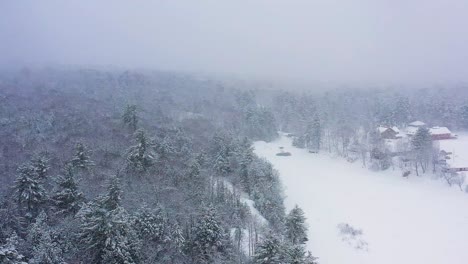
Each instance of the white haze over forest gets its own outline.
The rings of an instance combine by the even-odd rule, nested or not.
[[[360,0],[356,1],[318,0],[271,1],[263,0],[217,1],[213,0],[191,1],[170,1],[166,0],[148,1],[101,1],[81,0],[63,1],[51,0],[39,1],[27,0],[23,1],[4,1],[0,3],[1,62],[3,66],[22,66],[59,64],[114,66],[184,71],[202,73],[221,74],[270,80],[274,79],[316,84],[375,85],[403,85],[407,87],[438,84],[467,82],[468,78],[468,16],[468,2],[463,0],[450,0],[444,1]]]

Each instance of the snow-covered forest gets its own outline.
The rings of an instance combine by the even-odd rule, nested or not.
[[[282,177],[271,163],[255,155],[253,141],[275,142],[280,138],[289,138],[290,142],[275,150],[279,155],[294,146],[312,155],[326,155],[375,171],[393,171],[403,179],[418,177],[445,179],[450,186],[465,187],[463,172],[454,172],[434,154],[440,147],[425,127],[419,127],[414,135],[394,135],[389,139],[377,127],[407,127],[412,120],[423,119],[427,124],[445,126],[457,132],[468,127],[468,93],[461,89],[429,89],[407,92],[403,90],[337,90],[320,93],[291,92],[283,90],[253,89],[247,85],[171,72],[150,72],[79,69],[24,69],[16,72],[3,72],[1,76],[1,159],[0,256],[2,263],[292,263],[314,263],[318,260],[309,252],[318,241],[308,235],[309,224],[300,206],[307,206],[307,201],[296,201],[298,205],[285,207]],[[401,140],[401,150],[395,151],[387,140]],[[297,159],[295,152],[291,157],[277,157],[284,159]]]
[[[0,263],[266,263],[274,263],[270,256],[282,262],[313,263],[313,258],[305,249],[305,220],[299,207],[288,214],[283,205],[284,196],[278,175],[270,163],[253,154],[252,140],[271,141],[277,137],[277,128],[273,113],[240,90],[226,89],[219,83],[171,73],[112,72],[88,70],[59,70],[25,71],[9,73],[1,77],[1,172]]]
[[[399,1],[377,0],[334,1],[326,0],[239,0],[233,1],[129,0],[25,0],[0,2],[0,264],[415,264],[467,264],[468,260],[468,0],[429,0]]]

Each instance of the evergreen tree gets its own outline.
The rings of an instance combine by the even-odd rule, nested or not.
[[[137,109],[136,105],[127,105],[122,116],[122,119],[125,125],[127,125],[130,129],[134,131],[137,129],[138,121]]]
[[[278,237],[271,233],[269,233],[264,239],[264,240],[257,245],[255,254],[253,257],[253,264],[280,264],[284,263],[284,250]]]
[[[203,209],[202,214],[198,220],[192,228],[189,246],[189,252],[194,263],[212,263],[217,259],[222,258],[222,254],[228,250],[228,243],[229,239],[223,228],[215,210],[213,207],[208,207]]]
[[[80,142],[76,144],[75,148],[75,152],[71,160],[71,164],[75,167],[77,168],[86,169],[90,166],[94,165],[93,161],[92,163],[89,153],[89,152],[86,147],[83,143]]]
[[[288,260],[287,263],[290,264],[305,264],[305,262],[306,256],[307,256],[303,245],[293,245],[288,249],[287,256]]]
[[[25,210],[27,218],[33,218],[39,211],[40,206],[44,204],[47,198],[44,188],[41,181],[39,180],[35,170],[33,166],[27,165],[23,165],[18,169],[19,173],[14,186],[16,199],[21,209]]]
[[[47,223],[47,216],[43,210],[36,219],[35,223],[31,225],[28,234],[28,241],[32,247],[32,256],[29,263],[34,264],[61,264],[65,263],[63,257],[63,253],[60,247],[57,242],[53,240],[52,235],[53,235],[51,230]]]
[[[296,205],[289,213],[286,218],[286,238],[294,245],[299,245],[303,244],[308,241],[307,234],[306,219],[303,210]]]
[[[190,189],[190,191],[188,191],[190,197],[194,203],[199,203],[203,202],[203,198],[205,194],[206,184],[205,180],[201,174],[201,167],[197,159],[192,159],[194,160],[190,161],[188,176],[189,177],[187,182]]]
[[[122,198],[122,194],[121,185],[120,181],[118,177],[115,176],[110,178],[109,183],[107,189],[107,194],[98,198],[97,200],[100,207],[108,211],[111,211],[116,209],[120,207],[120,205]]]
[[[426,170],[427,165],[432,157],[432,138],[429,129],[422,127],[417,130],[411,141],[412,149],[414,154],[415,166],[417,175],[419,175],[418,168],[418,161],[421,166],[424,174]]]
[[[408,98],[401,95],[397,97],[397,100],[395,105],[394,114],[397,125],[403,125],[407,124],[410,118],[411,114],[411,106]]]
[[[249,177],[249,173],[248,169],[250,165],[254,158],[253,148],[251,142],[247,139],[249,138],[245,138],[240,142],[239,147],[239,152],[238,157],[240,165],[240,181],[243,189],[246,193],[250,195],[251,193],[251,183]]]
[[[49,164],[49,160],[44,153],[31,160],[31,166],[37,176],[37,179],[43,182],[45,182],[47,177],[47,173],[50,168]]]
[[[319,259],[315,257],[310,253],[312,252],[308,251],[305,256],[304,261],[303,263],[306,264],[318,264],[317,259]]]
[[[130,218],[125,209],[120,205],[121,197],[120,183],[115,176],[110,181],[108,188],[107,194],[84,206],[80,211],[78,215],[81,223],[80,227],[79,238],[85,249],[90,256],[92,261],[99,264],[104,263],[137,263],[139,258],[138,252],[140,245],[140,241],[131,226]]]
[[[169,237],[171,238],[167,241],[166,248],[166,253],[165,255],[167,259],[173,263],[182,263],[182,260],[186,258],[186,257],[183,250],[186,243],[186,240],[183,234],[183,230],[182,230],[177,222],[175,222],[170,226],[169,230],[170,234]]]
[[[144,205],[144,206],[140,208],[133,218],[133,226],[140,238],[145,241],[163,242],[166,230],[167,223],[167,219],[163,210],[158,204],[155,209],[150,209]]]
[[[468,103],[467,103],[461,107],[459,111],[460,121],[461,119],[461,124],[463,128],[468,128]]]
[[[18,237],[15,232],[6,239],[6,243],[0,245],[0,263],[5,264],[27,264],[27,263],[23,261],[24,257],[23,255],[19,253],[16,247],[17,247],[18,241]]]
[[[221,176],[225,176],[231,172],[230,159],[229,161],[230,155],[229,150],[226,146],[220,150],[220,151],[216,157],[215,156],[214,165],[215,171],[221,175]]]
[[[59,188],[52,197],[52,200],[55,207],[57,213],[64,215],[74,215],[80,210],[81,206],[84,201],[84,197],[83,193],[79,192],[77,183],[75,180],[74,172],[74,168],[71,164],[67,164],[65,169],[64,176],[59,176],[58,181],[58,186]]]
[[[145,172],[152,166],[154,162],[155,156],[154,152],[152,150],[153,145],[150,138],[147,137],[145,131],[139,129],[135,134],[135,141],[136,145],[133,146],[129,149],[127,157],[127,168],[139,172]]]
[[[321,144],[321,126],[319,117],[316,114],[308,128],[308,148],[313,151],[317,152],[320,150]]]

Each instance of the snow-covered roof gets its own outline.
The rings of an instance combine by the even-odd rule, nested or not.
[[[410,126],[405,129],[406,134],[411,135],[417,134],[415,133],[417,132],[419,128],[414,126]]]
[[[379,126],[377,129],[379,133],[381,133],[385,132],[388,128],[388,127]]]
[[[400,133],[400,131],[398,127],[394,126],[392,128],[396,133]]]
[[[376,129],[380,132],[379,133],[387,132],[386,131],[390,129],[391,130],[392,130],[397,133],[399,133],[399,131],[397,127],[396,130],[393,128],[381,126],[380,126]]]
[[[421,126],[425,126],[426,124],[424,122],[420,121],[415,121],[411,123],[410,122],[409,126],[419,127]]]
[[[430,128],[429,131],[432,135],[438,135],[447,134],[451,134],[451,131],[446,127],[432,127],[434,128]]]

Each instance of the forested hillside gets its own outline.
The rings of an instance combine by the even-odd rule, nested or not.
[[[0,263],[314,263],[314,258],[305,251],[304,244],[307,240],[305,219],[299,207],[286,215],[282,188],[277,173],[268,162],[253,154],[252,140],[270,141],[277,137],[277,124],[271,111],[257,103],[254,93],[240,89],[227,88],[220,83],[187,75],[162,72],[145,72],[47,69],[2,73],[0,79],[0,231]]]

